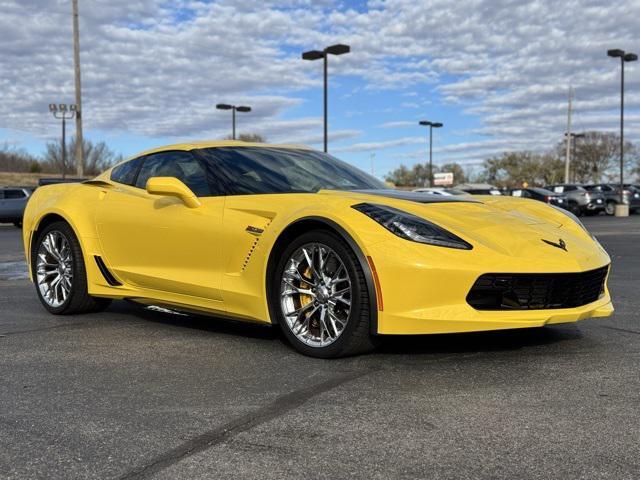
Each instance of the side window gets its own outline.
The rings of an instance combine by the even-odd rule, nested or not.
[[[18,199],[25,198],[26,194],[21,190],[13,189],[15,190],[5,190],[4,195],[5,199]]]
[[[138,158],[128,161],[117,166],[113,169],[110,178],[112,181],[124,184],[133,186],[139,169],[141,164],[144,157],[138,157]]]
[[[197,197],[210,196],[211,194],[206,174],[200,163],[196,160],[190,152],[182,151],[172,151],[170,152],[163,152],[147,156],[139,173],[135,186],[141,188],[146,188],[146,184],[149,178],[156,177],[174,177],[180,180],[192,190]]]

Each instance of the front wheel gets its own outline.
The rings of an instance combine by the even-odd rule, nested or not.
[[[276,268],[271,290],[271,304],[284,335],[295,348],[306,355],[323,358],[341,357],[365,352],[375,348],[376,340],[370,333],[370,301],[364,273],[356,256],[349,246],[335,234],[322,230],[316,230],[302,235],[289,244],[285,249]]]
[[[42,304],[52,314],[70,314],[94,312],[104,309],[111,303],[110,299],[94,297],[88,295],[86,271],[80,244],[71,227],[66,222],[56,222],[46,227],[39,235],[34,246],[32,261],[33,275],[38,296]]]

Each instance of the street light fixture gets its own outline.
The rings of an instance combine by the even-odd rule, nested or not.
[[[433,128],[439,128],[443,127],[443,123],[438,122],[424,121],[420,121],[419,124],[423,126],[429,126],[429,187],[433,187],[434,182],[433,173],[432,148],[432,142],[433,134],[432,132]]]
[[[621,91],[620,114],[620,202],[620,206],[624,206],[624,79],[625,63],[628,62],[637,61],[638,57],[636,54],[623,51],[619,49],[612,49],[607,51],[608,56],[621,59]]]
[[[322,59],[324,60],[323,64],[324,80],[324,152],[328,152],[328,55],[342,55],[350,52],[350,46],[342,44],[337,44],[325,48],[324,50],[313,50],[302,53],[302,59],[312,61]]]
[[[77,114],[76,104],[53,104],[53,103],[49,105],[49,109],[55,118],[62,120],[62,132],[61,149],[62,171],[62,178],[65,179],[66,175],[66,120],[71,119]]]
[[[236,138],[236,112],[250,112],[252,107],[246,106],[239,106],[227,104],[217,104],[215,108],[222,110],[232,110],[232,139],[235,140]]]

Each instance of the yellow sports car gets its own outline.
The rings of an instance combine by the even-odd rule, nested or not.
[[[447,197],[393,190],[367,174],[328,155],[303,147],[225,141],[171,145],[140,154],[83,183],[53,185],[39,188],[31,198],[24,214],[24,244],[31,277],[43,306],[53,314],[73,314],[101,310],[114,298],[268,324],[278,324],[292,345],[305,354],[320,357],[337,357],[371,350],[381,335],[423,334],[535,327],[612,315],[613,309],[606,283],[610,261],[608,254],[572,214],[536,201],[511,197]]]

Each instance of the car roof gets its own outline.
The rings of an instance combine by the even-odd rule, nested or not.
[[[206,141],[196,141],[174,144],[158,147],[141,152],[130,158],[162,152],[180,150],[187,151],[195,149],[223,147],[252,147],[275,148],[301,149],[312,150],[311,147],[293,144],[271,144],[265,143],[247,142],[236,140],[210,140]]]

